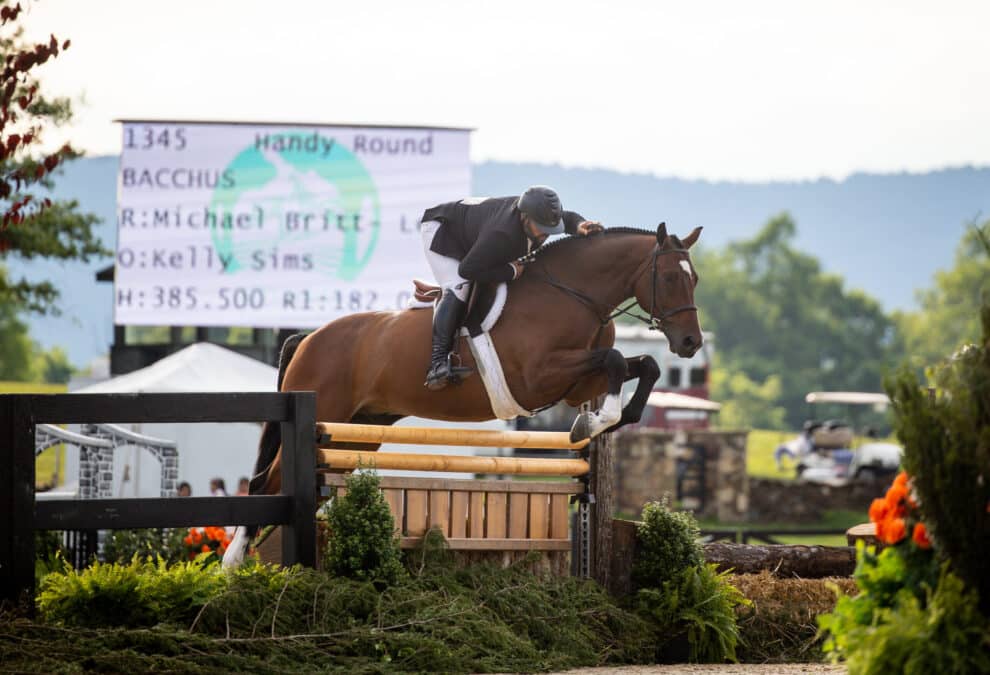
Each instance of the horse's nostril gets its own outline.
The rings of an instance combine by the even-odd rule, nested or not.
[[[690,335],[685,337],[683,341],[684,345],[684,346],[689,348],[693,346],[694,344],[694,338]]]

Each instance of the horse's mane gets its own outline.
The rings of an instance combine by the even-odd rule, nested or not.
[[[527,259],[533,261],[544,258],[553,251],[557,251],[568,247],[576,242],[590,242],[604,236],[632,234],[641,235],[656,236],[656,232],[639,228],[629,227],[614,227],[604,229],[602,233],[591,235],[587,237],[574,235],[559,238],[545,244],[531,252],[526,257]]]

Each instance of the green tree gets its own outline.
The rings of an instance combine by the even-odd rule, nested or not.
[[[34,359],[34,346],[29,338],[27,326],[18,318],[16,310],[13,306],[0,302],[0,380],[17,381],[30,381],[34,379],[33,363]]]
[[[52,177],[63,162],[81,155],[67,144],[52,153],[37,152],[47,129],[68,123],[72,117],[71,102],[66,98],[43,96],[36,69],[68,48],[69,41],[60,43],[53,35],[47,43],[31,44],[26,42],[20,22],[23,14],[21,4],[0,0],[0,53],[4,62],[0,74],[0,228],[0,259],[15,256],[27,261],[39,257],[66,261],[75,260],[87,261],[92,257],[110,255],[92,230],[99,218],[91,214],[79,213],[76,201],[53,201],[47,195],[53,187]],[[35,313],[58,313],[58,289],[49,281],[30,281],[24,278],[12,279],[3,271],[0,275],[0,304]]]
[[[745,373],[721,366],[722,358],[716,354],[715,365],[711,373],[711,396],[714,400],[722,402],[722,408],[718,416],[718,424],[721,428],[736,429],[747,428],[780,429],[785,427],[786,410],[778,404],[781,394],[781,378],[777,375],[768,376],[762,383],[754,382]]]
[[[76,370],[69,361],[68,356],[64,349],[60,347],[53,347],[51,350],[37,353],[35,371],[44,383],[67,384]]]
[[[724,250],[698,252],[696,263],[703,276],[696,295],[705,328],[716,333],[722,366],[728,371],[720,380],[729,388],[722,392],[739,399],[739,410],[749,407],[740,399],[770,385],[772,394],[773,378],[779,378],[780,394],[776,403],[787,411],[781,422],[792,427],[799,426],[808,413],[803,396],[810,390],[843,390],[881,391],[882,374],[896,355],[894,324],[876,301],[860,291],[845,289],[841,278],[823,271],[817,259],[793,247],[797,224],[786,212],[771,218],[751,240],[730,243]],[[743,375],[745,380],[732,380],[735,375]]]
[[[919,311],[895,313],[895,317],[909,362],[915,368],[928,368],[955,352],[961,344],[977,342],[980,336],[980,315],[981,299],[990,295],[990,255],[987,248],[990,243],[990,219],[980,223],[973,223],[959,242],[952,268],[936,272],[933,287],[918,292],[917,300],[920,307]]]

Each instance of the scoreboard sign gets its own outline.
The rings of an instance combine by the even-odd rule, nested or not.
[[[469,130],[461,129],[125,121],[118,187],[118,239],[115,266],[115,323],[119,325],[172,325],[312,328],[350,312],[401,309],[410,296],[411,278],[430,275],[422,251],[419,222],[425,208],[470,195]]]

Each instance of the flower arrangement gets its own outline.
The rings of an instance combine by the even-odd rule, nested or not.
[[[921,503],[909,474],[901,472],[882,498],[874,499],[869,510],[869,517],[876,527],[876,537],[883,550],[875,551],[860,542],[857,548],[857,568],[854,574],[859,594],[840,597],[833,612],[817,617],[825,638],[823,647],[833,660],[844,660],[850,673],[923,672],[990,672],[990,653],[985,649],[990,640],[990,623],[978,610],[979,595],[964,583],[935,552],[942,542],[938,537],[929,538],[928,530],[921,518]]]
[[[206,558],[207,562],[218,561],[224,554],[232,539],[223,527],[209,527],[191,528],[183,541],[187,558],[192,560],[203,554],[209,554]]]
[[[898,545],[906,539],[910,530],[910,541],[921,550],[929,550],[932,546],[925,525],[920,519],[917,500],[912,494],[908,474],[902,471],[896,478],[884,497],[873,500],[869,510],[870,520],[875,524],[877,540],[886,545]]]

